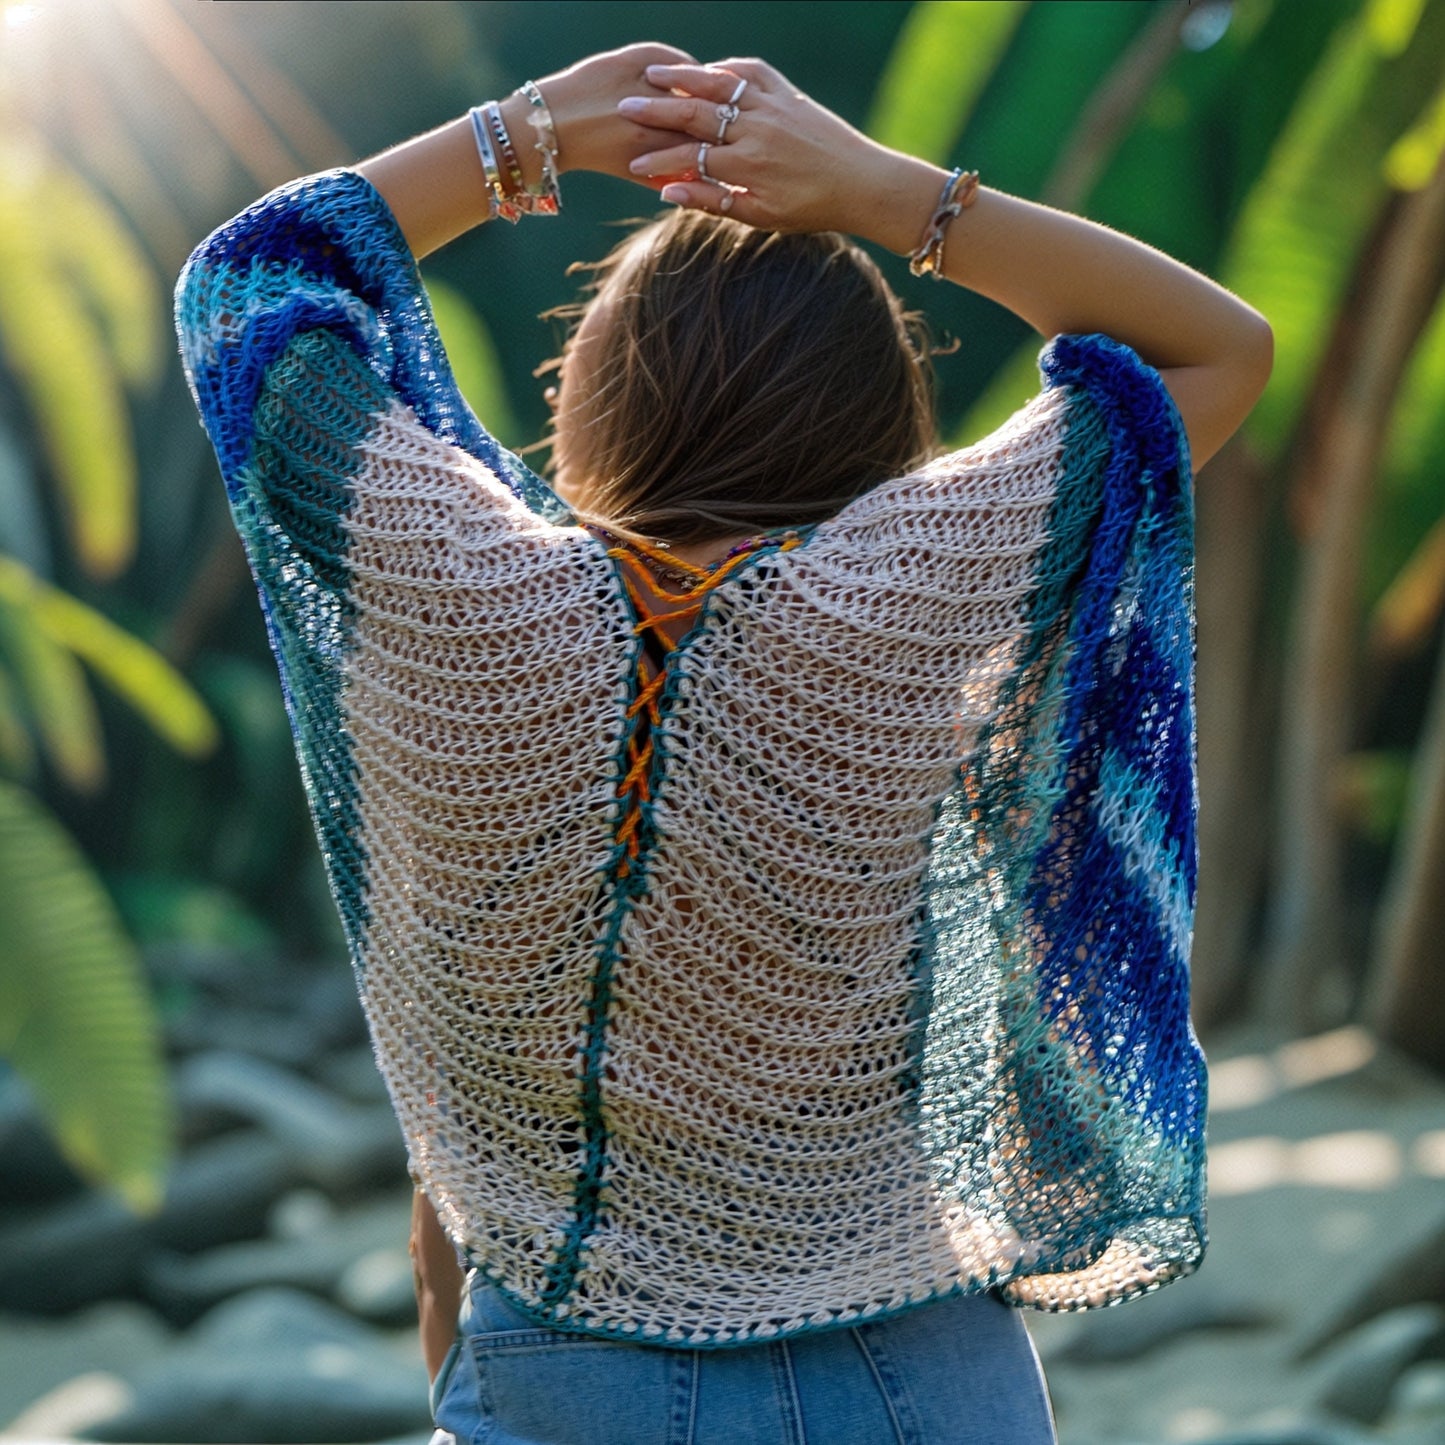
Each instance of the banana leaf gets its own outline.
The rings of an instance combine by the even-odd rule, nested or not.
[[[68,1160],[85,1177],[116,1192],[138,1212],[158,1208],[172,1145],[172,1122],[158,1027],[137,957],[99,880],[59,823],[20,787],[0,780],[0,1053],[29,1087]]]

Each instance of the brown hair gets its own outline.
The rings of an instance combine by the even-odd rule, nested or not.
[[[678,210],[634,233],[597,266],[593,298],[570,314],[606,307],[605,321],[589,344],[589,365],[580,399],[568,377],[567,466],[586,478],[586,515],[621,528],[681,545],[735,533],[822,520],[877,483],[906,472],[926,458],[934,446],[931,378],[921,321],[906,313],[867,254],[838,233],[769,233],[701,213]]]

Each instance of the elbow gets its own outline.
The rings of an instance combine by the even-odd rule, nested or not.
[[[1272,328],[1264,316],[1251,307],[1243,306],[1235,367],[1242,387],[1249,389],[1251,406],[1263,391],[1272,372],[1274,357],[1274,340]]]

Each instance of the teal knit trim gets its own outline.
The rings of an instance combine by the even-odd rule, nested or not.
[[[308,800],[351,955],[360,965],[368,921],[362,818],[342,700],[355,615],[351,594],[346,523],[353,499],[349,471],[375,417],[393,404],[384,386],[348,343],[329,331],[312,331],[295,338],[266,372],[256,407],[252,449],[232,496],[232,509],[253,569],[281,679]],[[328,438],[328,449],[317,449],[321,436]]]

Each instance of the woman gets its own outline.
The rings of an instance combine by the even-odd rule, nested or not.
[[[1258,315],[1209,281],[1139,243],[874,144],[753,59],[707,66],[645,44],[594,57],[361,165],[281,189],[215,233],[187,267],[178,304],[186,363],[256,572],[311,802],[370,1023],[419,1182],[413,1250],[440,1434],[475,1441],[1046,1441],[1054,1438],[1043,1379],[1015,1304],[1066,1310],[1124,1300],[1189,1272],[1203,1255],[1203,1061],[1188,1024],[1186,975],[1194,860],[1188,456],[1201,465],[1239,425],[1268,377],[1271,337]],[[638,179],[680,210],[613,253],[566,349],[555,404],[555,493],[488,438],[454,388],[411,262],[494,216],[553,211],[568,168]],[[870,240],[1014,310],[1047,338],[1043,393],[990,439],[933,461],[926,380],[910,325],[871,262],[844,235]]]

